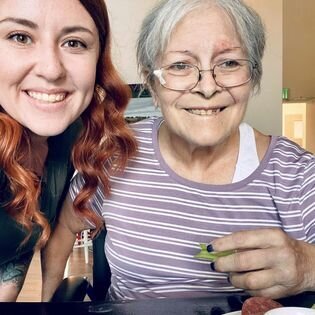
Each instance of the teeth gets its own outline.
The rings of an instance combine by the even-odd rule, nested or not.
[[[29,91],[27,92],[29,96],[37,100],[52,103],[59,102],[65,99],[66,95],[66,93],[51,94],[43,93]]]
[[[206,116],[215,115],[219,113],[221,109],[219,108],[215,109],[211,109],[207,110],[201,109],[203,110],[197,109],[189,109],[188,112],[192,114],[203,116]]]

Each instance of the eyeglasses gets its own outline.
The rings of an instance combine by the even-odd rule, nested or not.
[[[247,59],[228,59],[214,65],[212,69],[202,70],[195,65],[181,62],[168,65],[153,71],[153,74],[158,78],[161,85],[167,89],[179,91],[186,91],[195,88],[202,78],[202,72],[210,71],[214,80],[218,86],[225,88],[240,86],[250,81],[253,75],[253,70],[258,66]]]

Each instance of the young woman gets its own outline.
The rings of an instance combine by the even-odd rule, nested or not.
[[[101,171],[104,160],[113,157],[117,168],[123,167],[128,157],[135,150],[135,143],[124,121],[123,113],[129,98],[129,92],[119,78],[112,64],[110,56],[110,32],[105,3],[101,0],[29,0],[2,0],[0,4],[0,200],[0,301],[15,301],[20,291],[35,248],[43,248],[48,239],[62,201],[68,188],[74,165],[88,179],[78,198],[75,208],[84,212],[84,204],[95,191],[99,179],[108,192],[107,176]],[[94,214],[88,213],[89,218],[97,229],[102,224]]]

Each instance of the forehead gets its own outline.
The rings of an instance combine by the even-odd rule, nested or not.
[[[79,0],[0,0],[0,20],[9,17],[27,19],[32,21],[41,26],[44,25],[55,25],[78,24],[78,23],[96,29],[95,23],[92,18],[82,5]]]
[[[234,46],[240,46],[240,37],[233,22],[227,13],[222,9],[212,4],[211,6],[198,8],[189,13],[181,20],[177,24],[171,35],[165,51],[176,49],[178,50],[187,49],[192,50],[194,47],[217,48],[227,49]]]

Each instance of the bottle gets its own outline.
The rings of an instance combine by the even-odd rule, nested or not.
[[[282,91],[282,99],[284,100],[288,100],[289,98],[289,88],[283,88]]]

